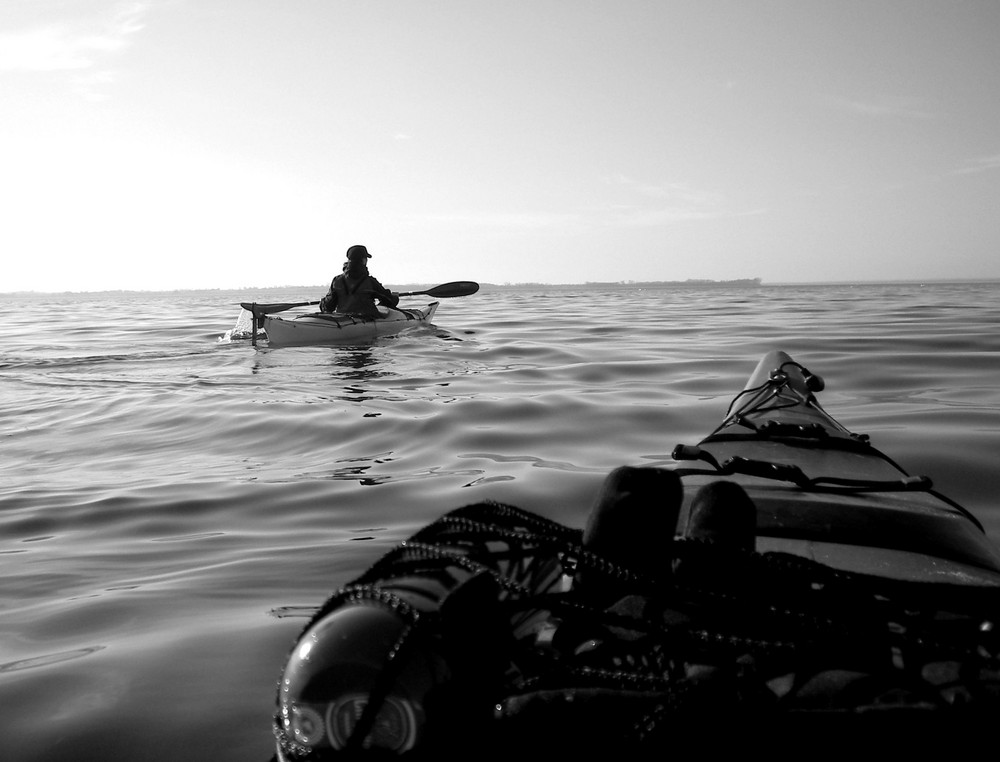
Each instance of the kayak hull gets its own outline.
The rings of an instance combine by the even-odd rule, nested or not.
[[[267,315],[262,319],[269,346],[276,347],[348,344],[370,340],[380,336],[391,335],[416,327],[431,324],[440,302],[432,302],[425,307],[400,309],[380,308],[382,315],[374,320],[340,313],[313,313],[289,318]]]

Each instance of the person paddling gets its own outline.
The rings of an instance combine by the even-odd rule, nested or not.
[[[347,249],[347,261],[343,272],[334,277],[327,293],[320,302],[320,312],[337,312],[349,314],[364,318],[372,319],[380,317],[375,301],[387,307],[396,307],[400,296],[393,294],[368,272],[367,261],[372,256],[364,245],[354,245]]]

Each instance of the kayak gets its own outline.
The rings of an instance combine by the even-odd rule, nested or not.
[[[349,752],[449,754],[474,748],[506,753],[670,753],[697,718],[714,718],[721,730],[695,739],[699,745],[731,737],[746,751],[754,738],[731,730],[769,727],[788,743],[789,717],[911,718],[914,733],[936,717],[995,716],[1000,706],[1000,554],[974,515],[874,447],[867,435],[853,433],[828,414],[817,400],[825,382],[784,352],[766,353],[715,429],[695,445],[676,445],[671,468],[621,466],[610,473],[589,507],[584,527],[570,527],[510,505],[486,501],[450,510],[387,553],[360,576],[336,590],[312,616],[292,647],[279,681],[273,723],[278,761],[332,759]]]
[[[686,499],[679,515],[681,534],[690,521],[693,495],[721,476],[744,487],[756,508],[756,551],[782,550],[841,569],[908,580],[976,585],[997,585],[1000,555],[976,518],[952,501],[934,492],[929,478],[909,475],[887,456],[870,445],[869,437],[851,433],[822,409],[815,395],[825,384],[781,351],[763,357],[723,423],[695,447],[677,446],[673,458],[698,462],[708,467],[682,470]]]
[[[435,301],[422,308],[399,308],[378,307],[380,317],[371,319],[340,313],[314,313],[299,315],[290,319],[273,315],[263,315],[261,320],[269,345],[275,347],[341,344],[368,340],[380,336],[395,334],[407,329],[431,323],[440,302]]]

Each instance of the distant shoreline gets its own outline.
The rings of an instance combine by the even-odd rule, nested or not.
[[[633,289],[731,288],[864,286],[891,285],[951,285],[1000,283],[998,278],[919,279],[899,280],[790,282],[765,282],[760,278],[744,278],[727,280],[691,279],[680,281],[633,281],[566,283],[559,284],[532,282],[495,284],[480,281],[480,291],[547,290],[555,291],[576,290]],[[325,292],[328,286],[324,284],[309,285],[248,286],[217,288],[192,288],[153,290],[131,289],[113,289],[86,291],[45,291],[23,290],[0,293],[9,296],[76,294],[169,294],[211,292],[245,293],[257,291],[296,290],[307,292]],[[393,291],[414,291],[427,289],[439,284],[404,284],[386,283]]]
[[[530,288],[535,289],[557,289],[561,290],[580,289],[629,288],[643,289],[648,288],[701,287],[758,287],[762,285],[762,278],[745,278],[728,280],[692,279],[681,281],[630,281],[608,282],[586,282],[582,284],[550,284],[530,282],[512,284],[508,283],[503,284],[481,283],[481,289],[502,290]]]

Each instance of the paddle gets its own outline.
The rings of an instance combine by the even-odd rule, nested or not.
[[[439,285],[425,291],[418,291],[398,293],[400,297],[404,296],[427,295],[436,298],[448,298],[466,296],[476,293],[479,289],[479,283],[468,281],[457,281]]]
[[[476,293],[479,289],[479,283],[468,281],[457,281],[439,285],[424,291],[403,292],[396,295],[401,297],[408,296],[425,295],[435,298],[449,298],[465,296]],[[307,302],[285,303],[260,303],[242,302],[241,307],[258,315],[276,313],[297,307],[315,305],[319,304],[319,301],[309,301]]]

